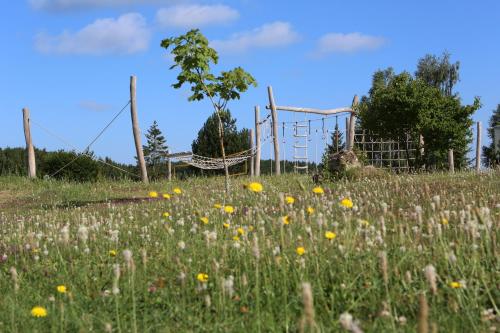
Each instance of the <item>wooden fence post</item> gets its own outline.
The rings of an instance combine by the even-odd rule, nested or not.
[[[248,160],[249,160],[250,166],[249,170],[251,178],[252,177],[253,177],[255,173],[254,172],[254,140],[253,129],[249,129],[249,143],[251,151],[251,155]]]
[[[449,171],[450,173],[454,173],[454,154],[453,149],[449,149],[448,152],[448,161]]]
[[[167,162],[168,166],[168,181],[171,181],[172,179],[172,163],[170,158],[169,157]]]
[[[259,106],[255,106],[255,143],[256,147],[255,160],[254,172],[256,177],[260,176],[260,172],[261,152],[261,133],[260,114],[260,110]]]
[[[345,138],[344,136],[345,144],[345,150],[349,150],[349,140],[350,134],[349,136],[350,122],[350,118],[346,118],[345,121]]]
[[[351,112],[349,120],[349,135],[348,139],[349,143],[348,146],[348,150],[353,150],[354,148],[355,132],[356,114],[355,112]],[[352,107],[354,111],[359,103],[359,99],[357,95],[355,95],[353,99],[352,106]]]
[[[30,128],[30,116],[28,108],[23,108],[22,113],[23,111],[23,121],[24,133],[26,142],[26,146],[28,157],[28,178],[36,178],[36,166],[34,149],[32,141],[31,133]]]
[[[268,94],[270,106],[273,125],[273,140],[274,146],[275,168],[275,173],[276,175],[280,175],[280,161],[278,133],[278,124],[277,113],[273,94],[272,87],[268,85]]]
[[[130,76],[130,106],[133,132],[136,149],[137,157],[141,173],[142,181],[147,184],[148,180],[147,171],[142,148],[140,129],[139,127],[136,108],[136,76]]]
[[[479,122],[481,121],[477,122],[477,129],[476,148],[476,172],[480,172],[481,160],[481,122]]]

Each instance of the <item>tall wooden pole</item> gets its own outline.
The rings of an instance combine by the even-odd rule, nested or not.
[[[350,122],[350,118],[346,118],[345,121],[345,139],[344,137],[345,143],[345,150],[349,150],[349,140],[350,134],[349,136]]]
[[[140,130],[138,122],[136,106],[136,76],[130,76],[130,106],[131,112],[132,126],[134,138],[136,149],[137,157],[141,173],[142,181],[147,184],[148,180],[147,171],[142,148],[141,137]]]
[[[250,176],[253,177],[255,173],[254,170],[254,153],[253,155],[254,149],[254,140],[253,129],[249,129],[249,142],[251,150],[251,155],[249,159],[250,164],[249,173],[250,171]]]
[[[35,156],[30,129],[30,116],[28,108],[23,108],[22,113],[23,111],[23,122],[24,132],[26,143],[26,147],[28,155],[28,178],[36,178],[36,171]]]
[[[450,173],[454,173],[454,154],[453,149],[449,149],[448,152],[448,161],[449,171]]]
[[[349,137],[348,142],[349,140],[348,150],[353,150],[354,148],[355,132],[356,114],[355,112],[351,112],[349,122]],[[353,99],[352,106],[352,110],[356,110],[358,103],[359,105],[359,100],[357,95],[355,95]]]
[[[170,158],[169,157],[167,162],[168,164],[168,181],[171,181],[172,179],[172,162]]]
[[[261,152],[261,133],[260,114],[260,110],[259,106],[255,106],[255,142],[256,148],[255,161],[254,172],[256,177],[260,176],[260,172]]]
[[[278,133],[278,123],[276,107],[274,99],[272,87],[268,85],[268,94],[270,106],[273,125],[273,140],[274,146],[275,168],[275,173],[276,175],[280,175],[280,161]]]
[[[476,148],[476,171],[478,172],[480,171],[481,161],[481,122],[477,122],[477,129]]]

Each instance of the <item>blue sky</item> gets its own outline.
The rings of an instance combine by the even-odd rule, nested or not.
[[[216,70],[241,66],[254,75],[260,85],[229,105],[240,127],[253,127],[253,105],[261,105],[261,117],[265,117],[266,86],[273,85],[277,104],[330,108],[350,105],[354,94],[367,94],[374,70],[393,66],[397,72],[405,70],[414,72],[418,59],[428,53],[439,54],[446,50],[461,63],[461,81],[456,87],[464,103],[472,103],[474,96],[480,96],[484,106],[473,116],[485,126],[492,111],[500,101],[500,67],[497,62],[500,48],[500,2],[496,0],[474,1],[280,1],[247,0],[227,1],[136,0],[20,0],[4,2],[4,17],[0,22],[0,37],[3,47],[0,57],[1,83],[0,112],[2,116],[0,147],[24,146],[21,109],[29,106],[33,120],[82,149],[129,99],[129,75],[137,75],[137,94],[140,125],[144,133],[154,119],[158,122],[173,150],[187,150],[202,124],[212,111],[208,102],[187,102],[188,91],[171,89],[177,73],[169,70],[171,59],[159,46],[161,39],[183,33],[198,26],[220,53],[220,63]],[[129,112],[125,112],[92,148],[100,156],[109,156],[121,162],[133,162],[134,150]],[[34,146],[51,150],[71,148],[32,125]],[[311,142],[310,156],[314,159],[314,147],[323,148],[323,142],[320,135]],[[279,113],[280,121],[303,120],[304,116]],[[269,147],[265,146],[263,158],[269,157]],[[327,127],[332,129],[334,121],[328,120]]]

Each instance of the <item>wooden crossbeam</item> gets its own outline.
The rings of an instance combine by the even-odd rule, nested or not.
[[[310,108],[295,107],[289,106],[275,106],[276,111],[277,110],[286,111],[297,112],[308,113],[324,115],[329,115],[341,113],[345,112],[356,113],[353,109],[349,107],[345,107],[333,109],[323,109],[325,110]],[[270,107],[266,105],[266,109],[270,109]]]

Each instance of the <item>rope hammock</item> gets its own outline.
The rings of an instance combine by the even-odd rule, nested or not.
[[[190,165],[198,168],[207,170],[224,169],[226,164],[229,168],[230,167],[241,163],[255,155],[256,151],[256,147],[226,157],[225,164],[223,158],[215,158],[207,157],[195,154],[184,155],[175,157],[178,160]]]

